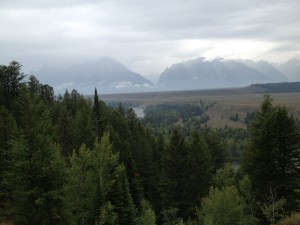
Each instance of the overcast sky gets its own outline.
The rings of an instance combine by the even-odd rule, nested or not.
[[[149,74],[159,73],[172,64],[181,61],[198,57],[215,58],[221,57],[231,59],[240,58],[258,60],[264,59],[273,62],[282,62],[300,54],[300,0],[295,0],[0,0],[0,64],[6,64],[12,60],[16,60],[23,64],[25,71],[36,70],[43,65],[56,64],[62,65],[99,59],[103,57],[110,57],[124,64],[132,70],[152,79]]]

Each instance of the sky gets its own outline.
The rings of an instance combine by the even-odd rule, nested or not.
[[[212,58],[266,60],[276,63],[284,62],[300,54],[300,0],[294,0],[130,0],[0,0],[0,64],[7,64],[14,59],[22,64],[25,71],[37,70],[44,65],[54,65],[66,66],[72,64],[98,60],[104,57],[110,57],[122,63],[130,69],[153,81],[165,68],[175,63],[199,57]]]

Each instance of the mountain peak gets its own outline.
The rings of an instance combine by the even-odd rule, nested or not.
[[[250,60],[228,60],[221,58],[217,58],[209,61],[204,58],[197,58],[180,63],[176,63],[167,69],[161,74],[158,84],[168,89],[191,89],[216,88],[231,87],[246,86],[255,83],[275,82],[280,81],[286,81],[287,78],[266,61],[255,62]]]
[[[89,61],[84,63],[71,65],[64,69],[53,66],[42,67],[42,69],[36,72],[37,77],[43,82],[52,85],[57,92],[64,92],[66,87],[69,89],[75,89],[85,94],[91,94],[95,87],[102,93],[112,93],[129,92],[144,91],[148,88],[150,88],[154,85],[150,81],[138,74],[132,71],[116,60],[109,58],[102,58],[97,61]]]
[[[300,58],[299,56],[295,56],[287,61],[287,62],[277,65],[277,69],[283,73],[292,81],[300,81]]]

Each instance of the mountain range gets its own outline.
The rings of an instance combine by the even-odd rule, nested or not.
[[[118,93],[143,92],[173,90],[210,89],[214,88],[239,87],[255,84],[296,81],[300,81],[300,58],[294,58],[285,63],[279,65],[270,63],[266,61],[237,60],[215,59],[210,61],[203,58],[198,58],[174,64],[167,68],[161,73],[156,85],[139,74],[132,71],[122,64],[112,59],[107,58],[103,58],[97,61],[76,64],[63,68],[48,66],[43,66],[40,70],[33,72],[42,83],[47,83],[54,87],[56,93],[63,93],[66,89],[70,90],[75,89],[84,94],[91,94],[96,86],[99,94]]]
[[[88,62],[81,64],[76,64],[63,68],[48,66],[43,66],[40,70],[33,72],[42,83],[47,83],[54,87],[56,92],[63,93],[66,89],[70,90],[75,89],[81,93],[88,94],[92,93],[95,87],[99,90],[98,93],[109,93],[136,92],[143,91],[145,88],[150,89],[154,86],[153,83],[136,73],[130,70],[120,63],[114,60],[107,58],[103,58],[98,61]]]

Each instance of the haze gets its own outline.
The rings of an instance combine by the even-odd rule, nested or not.
[[[249,0],[245,1],[231,0],[218,0],[214,1],[190,0],[185,1],[177,0],[153,0],[149,1],[131,0],[72,0],[66,1],[12,0],[8,1],[0,0],[0,64],[6,64],[12,60],[16,60],[23,64],[25,72],[39,69],[43,65],[65,65],[99,59],[103,57],[111,57],[121,62],[129,68],[151,80],[157,79],[158,74],[171,64],[196,57],[238,59],[267,60],[271,62],[280,63],[300,54],[300,0],[283,1],[277,0]]]

